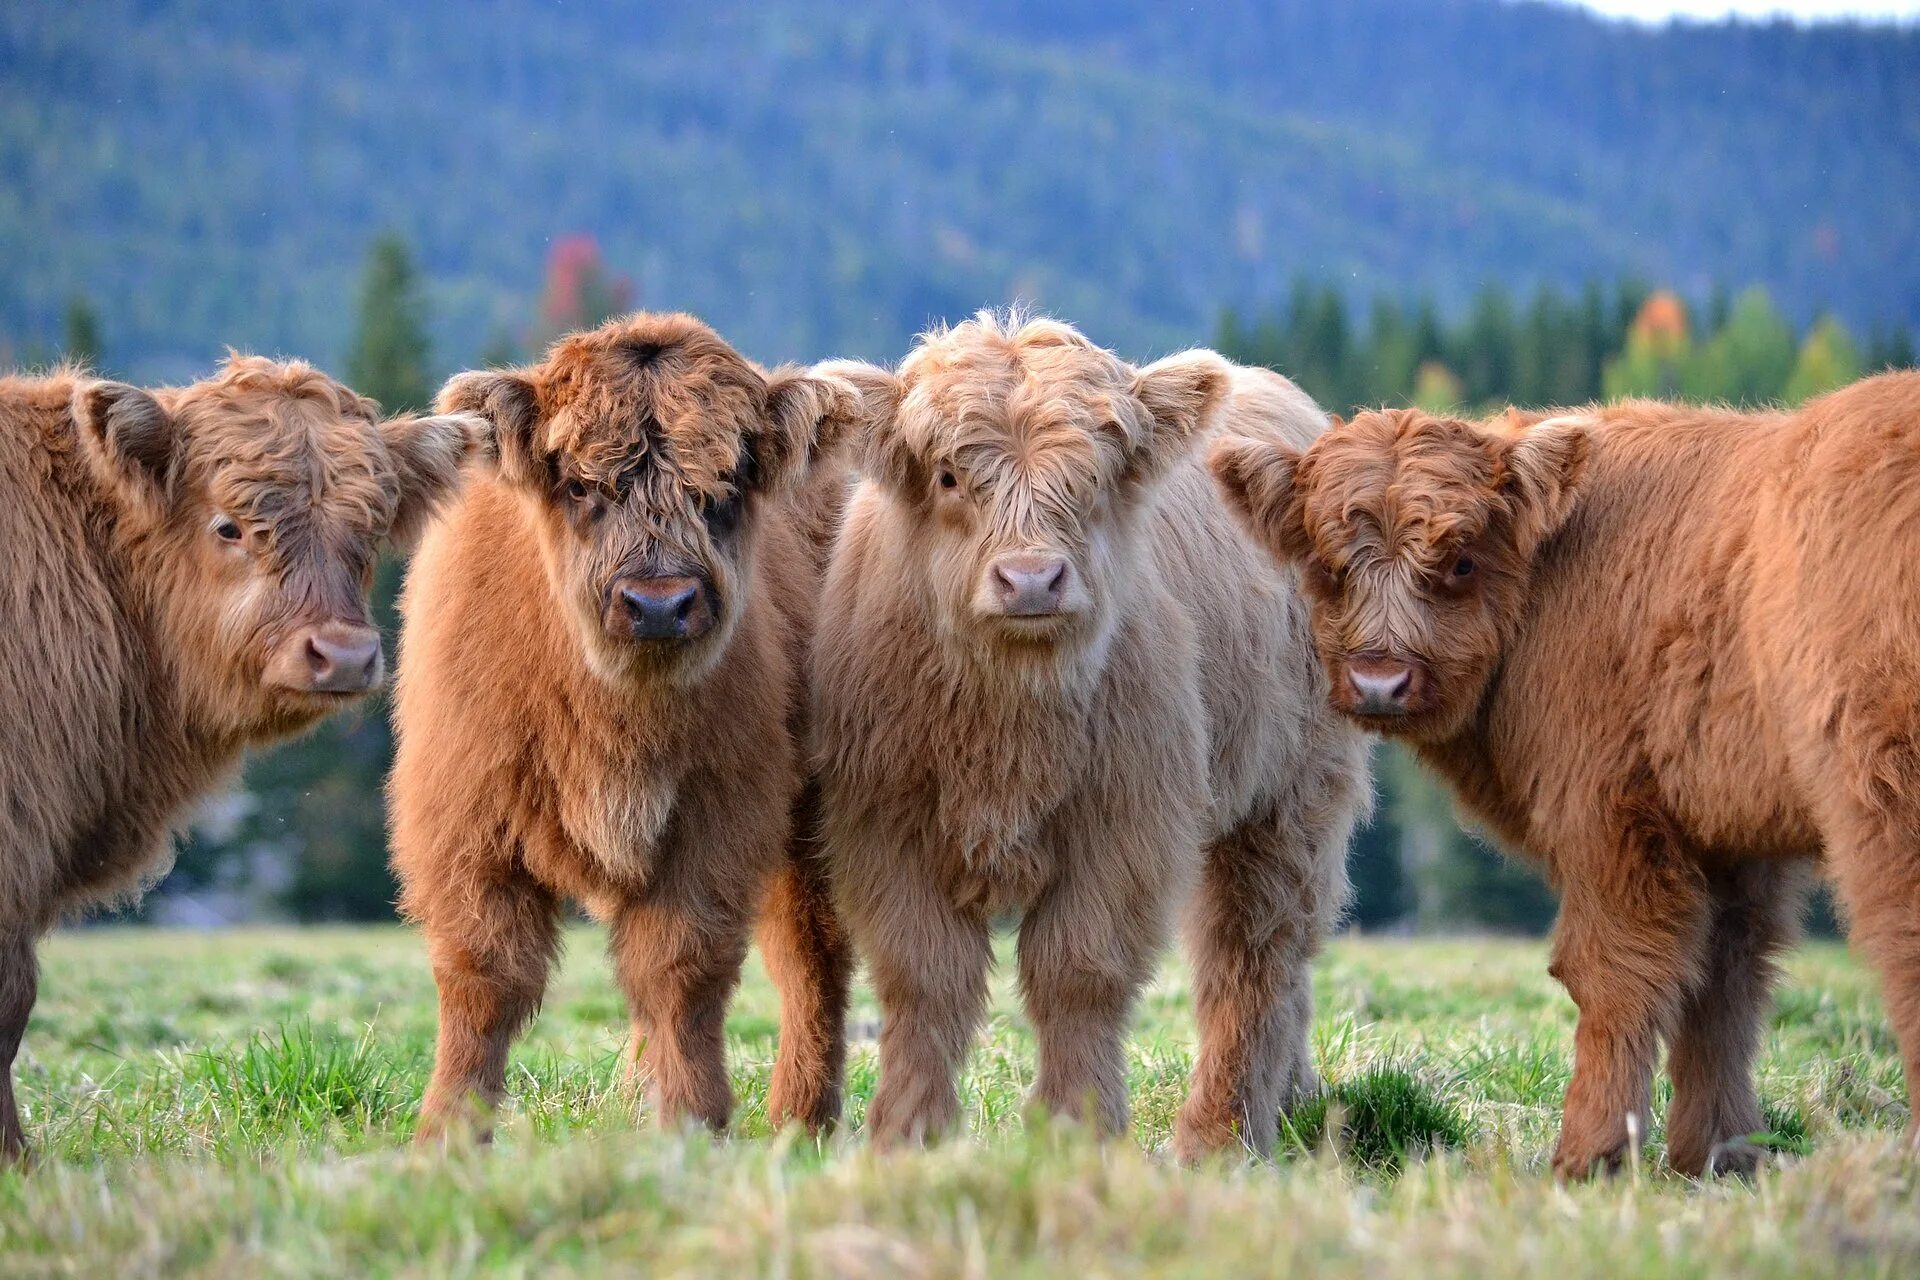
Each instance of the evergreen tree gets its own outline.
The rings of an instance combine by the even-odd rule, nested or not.
[[[64,315],[63,355],[66,360],[97,370],[101,362],[102,348],[98,315],[84,295],[76,294],[70,299]]]
[[[1508,395],[1512,391],[1516,325],[1510,296],[1504,288],[1491,283],[1481,290],[1474,303],[1465,326],[1455,338],[1450,363],[1464,383],[1467,400],[1473,404],[1489,403]]]
[[[1680,392],[1690,399],[1744,405],[1765,405],[1781,399],[1797,358],[1792,329],[1778,313],[1764,289],[1756,287],[1742,292],[1734,303],[1725,323],[1682,369]]]
[[[1907,369],[1916,367],[1915,345],[1911,329],[1902,322],[1885,328],[1875,325],[1870,342],[1864,370],[1875,373],[1891,369]]]
[[[418,411],[429,407],[434,391],[430,370],[430,346],[425,325],[426,307],[405,240],[391,233],[374,240],[361,279],[357,328],[346,364],[346,379],[356,390],[379,401],[387,412]]]

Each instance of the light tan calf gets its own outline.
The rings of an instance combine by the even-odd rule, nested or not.
[[[1214,417],[1303,446],[1325,423],[1315,406],[1286,381],[1196,351],[1136,371],[1062,323],[982,317],[925,338],[896,373],[838,362],[825,368],[860,385],[869,410],[862,471],[827,578],[815,664],[816,733],[834,891],[884,1007],[880,1083],[868,1115],[876,1142],[916,1139],[949,1128],[958,1112],[953,1081],[982,1017],[993,919],[1019,912],[1019,982],[1041,1049],[1034,1102],[1117,1131],[1126,1125],[1123,1040],[1136,994],[1154,966],[1176,904],[1189,889],[1201,1051],[1176,1143],[1187,1158],[1239,1144],[1263,1151],[1274,1141],[1279,1109],[1317,1084],[1309,1057],[1310,960],[1345,901],[1344,849],[1368,794],[1362,738],[1330,713],[1291,574],[1276,571],[1232,522],[1191,449]]]

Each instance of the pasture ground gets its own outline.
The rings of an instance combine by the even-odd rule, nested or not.
[[[1533,942],[1341,939],[1320,964],[1316,1048],[1332,1104],[1308,1109],[1279,1160],[1181,1171],[1163,1153],[1193,1051],[1184,971],[1171,962],[1145,998],[1130,1045],[1136,1142],[1098,1146],[1070,1128],[1029,1128],[1020,1112],[1034,1057],[1003,963],[992,1016],[963,1081],[969,1134],[926,1153],[874,1158],[858,1128],[873,1083],[875,1011],[863,988],[857,1010],[847,1133],[824,1146],[765,1132],[764,1094],[776,1037],[776,999],[755,962],[729,1020],[738,1103],[733,1137],[717,1142],[638,1126],[618,1084],[625,1019],[594,930],[576,930],[543,1014],[515,1053],[501,1139],[492,1150],[421,1154],[406,1145],[432,1053],[434,993],[417,938],[398,929],[256,930],[203,934],[103,928],[58,934],[44,949],[43,992],[18,1072],[38,1166],[28,1175],[0,1174],[0,1275],[422,1275],[598,1273],[1047,1277],[1272,1274],[1446,1277],[1920,1275],[1920,1162],[1900,1153],[1906,1105],[1897,1059],[1870,976],[1838,946],[1797,951],[1767,1036],[1759,1076],[1778,1159],[1754,1181],[1695,1184],[1661,1172],[1658,1124],[1639,1166],[1607,1184],[1561,1189],[1544,1172],[1571,1053],[1572,1010]]]

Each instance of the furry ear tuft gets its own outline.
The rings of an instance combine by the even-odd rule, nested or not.
[[[768,375],[768,414],[770,430],[750,443],[755,466],[754,485],[770,491],[798,481],[815,458],[835,447],[863,417],[862,396],[855,386],[845,379],[794,368],[782,368]]]
[[[1146,409],[1150,422],[1148,436],[1141,448],[1137,471],[1151,474],[1184,455],[1193,437],[1205,426],[1228,393],[1232,382],[1232,369],[1226,360],[1212,351],[1192,350],[1161,359],[1137,372],[1129,391]]]
[[[394,548],[410,549],[439,507],[459,490],[468,461],[485,453],[493,437],[492,423],[477,414],[455,413],[423,417],[402,417],[382,422],[380,429],[395,470],[399,488],[399,501],[387,537]]]
[[[1579,422],[1559,421],[1522,430],[1501,446],[1501,491],[1507,496],[1514,518],[1516,544],[1523,555],[1530,558],[1564,523],[1574,507],[1592,443],[1588,428]]]
[[[1279,561],[1302,560],[1311,550],[1296,512],[1295,481],[1301,455],[1283,444],[1236,435],[1224,435],[1214,441],[1209,451],[1208,466],[1230,510],[1234,512],[1255,539]]]
[[[905,384],[896,374],[879,366],[855,360],[832,360],[813,366],[813,375],[836,379],[855,391],[856,403],[852,420],[846,424],[843,434],[854,442],[855,456],[861,471],[903,494],[916,494],[925,488],[924,468],[900,443],[893,424],[906,393]]]
[[[149,392],[127,384],[110,381],[82,382],[74,393],[72,411],[98,465],[117,483],[132,482],[154,499],[163,499],[168,493],[176,443],[176,426],[164,406]]]
[[[469,371],[456,375],[445,384],[435,402],[440,414],[474,414],[488,422],[495,463],[499,474],[510,483],[544,488],[551,483],[550,467],[539,447],[537,436],[540,423],[539,385],[530,371],[505,369]]]

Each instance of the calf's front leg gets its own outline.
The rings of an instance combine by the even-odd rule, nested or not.
[[[865,1123],[873,1145],[882,1148],[936,1139],[956,1127],[960,1113],[955,1079],[984,1014],[991,954],[987,921],[976,914],[963,912],[912,870],[905,855],[897,867],[903,873],[855,902],[848,916],[882,1010],[879,1079]]]
[[[1174,1146],[1177,1157],[1188,1164],[1225,1149],[1267,1155],[1276,1140],[1279,1111],[1318,1088],[1309,1045],[1312,1017],[1312,960],[1341,895],[1338,855],[1319,857],[1320,832],[1291,832],[1279,816],[1269,816],[1229,833],[1208,846],[1189,928],[1200,1044],[1189,1094],[1176,1123]],[[1351,823],[1339,823],[1342,838]]]
[[[777,876],[762,915],[758,936],[766,967],[781,997],[779,1044],[768,1100],[769,1122],[776,1127],[797,1121],[816,1137],[832,1128],[840,1118],[846,1045],[846,1022],[854,960],[850,945],[830,899],[824,868],[812,842],[802,840]]]
[[[1697,982],[1709,916],[1707,895],[1699,867],[1663,831],[1629,826],[1625,843],[1569,866],[1563,863],[1564,895],[1549,972],[1565,986],[1578,1008],[1573,1076],[1566,1096],[1562,1130],[1552,1164],[1562,1178],[1583,1179],[1598,1169],[1617,1170],[1636,1140],[1645,1142],[1651,1125],[1651,1077],[1661,1039],[1673,1031],[1684,992]]]
[[[1701,979],[1687,991],[1671,1042],[1668,1067],[1675,1091],[1666,1120],[1667,1163],[1678,1172],[1695,1177],[1710,1173],[1752,1173],[1761,1153],[1743,1139],[1765,1127],[1753,1073],[1763,1020],[1777,975],[1776,956],[1792,941],[1805,897],[1805,869],[1793,863],[1748,862],[1712,876],[1711,931],[1703,951]]]
[[[537,1012],[558,946],[556,899],[542,887],[525,877],[505,873],[445,894],[409,892],[410,907],[423,926],[439,996],[439,1021],[434,1068],[416,1132],[417,1143],[441,1142],[464,1129],[483,1142],[492,1138],[492,1114],[504,1096],[506,1065],[511,1042]]]
[[[725,1061],[725,1017],[730,997],[738,984],[748,942],[749,912],[742,904],[701,903],[651,899],[623,904],[614,921],[609,944],[617,978],[628,999],[633,1017],[633,1037],[629,1053],[629,1080],[646,1084],[655,1114],[664,1126],[696,1122],[718,1132],[728,1124],[733,1098]]]
[[[1164,935],[1165,885],[1143,887],[1125,877],[1101,874],[1101,869],[1070,858],[1065,873],[1024,916],[1018,940],[1019,981],[1024,1004],[1037,1037],[1039,1063],[1029,1105],[1040,1112],[1082,1120],[1104,1135],[1124,1134],[1129,1124],[1124,1049],[1125,1032],[1140,988],[1147,981]]]

